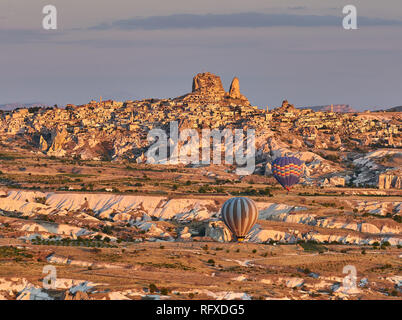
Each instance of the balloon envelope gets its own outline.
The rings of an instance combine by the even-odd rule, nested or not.
[[[295,157],[282,157],[275,159],[272,163],[272,172],[277,181],[286,189],[289,191],[291,186],[298,183],[301,175],[303,171],[303,162]]]
[[[258,217],[258,211],[254,201],[248,198],[244,197],[236,197],[228,200],[224,203],[221,209],[221,215],[224,222],[229,229],[235,236],[239,241],[243,241],[249,232],[256,222]]]

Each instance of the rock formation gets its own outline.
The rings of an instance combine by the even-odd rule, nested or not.
[[[207,72],[197,74],[193,79],[192,92],[182,97],[176,99],[182,99],[188,103],[196,103],[201,105],[210,104],[231,105],[246,106],[250,106],[250,103],[246,97],[240,93],[239,79],[235,77],[232,82],[228,94],[224,89],[220,77],[211,73]]]
[[[232,81],[230,88],[229,95],[230,97],[234,99],[238,99],[242,97],[241,93],[240,92],[240,87],[239,80],[236,76]]]
[[[220,96],[224,97],[223,96],[225,95],[225,91],[222,84],[220,77],[208,72],[206,73],[200,73],[196,75],[193,79],[192,92],[194,93],[211,95],[212,94]]]
[[[398,189],[402,189],[402,176],[401,172],[397,171],[398,172],[391,172],[387,172],[379,175],[378,180],[378,188],[381,189],[389,189],[393,188]]]
[[[43,137],[41,134],[39,144],[39,149],[42,151],[46,151],[48,149],[48,145],[46,141]]]
[[[64,127],[62,128],[57,128],[54,134],[53,135],[52,143],[47,154],[51,156],[53,155],[56,156],[63,156],[67,152],[63,149],[63,145],[67,142],[68,133]]]

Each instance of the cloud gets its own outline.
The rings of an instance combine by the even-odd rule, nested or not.
[[[294,6],[292,7],[288,7],[289,10],[304,10],[308,8],[305,6]]]
[[[222,14],[207,14],[203,15],[189,14],[177,14],[165,16],[154,16],[121,20],[110,23],[103,23],[90,28],[93,30],[106,30],[110,29],[131,30],[156,30],[179,29],[198,29],[221,28],[249,28],[272,27],[312,27],[341,26],[343,17],[327,15],[323,16],[317,15],[283,14],[269,14],[249,12],[250,13]],[[402,26],[402,21],[377,18],[363,17],[358,17],[358,26]]]
[[[40,29],[32,29],[34,30],[26,29],[0,29],[0,43],[16,44],[20,44],[38,42],[44,42],[55,38],[66,33],[58,31],[50,30],[52,31],[47,31]]]
[[[7,44],[43,43],[62,44],[74,44],[102,46],[102,47],[111,45],[124,46],[130,46],[130,39],[127,39],[123,32],[123,39],[99,39],[96,35],[97,31],[113,31],[117,32],[124,31],[170,31],[175,32],[178,30],[207,30],[215,28],[219,28],[229,30],[235,28],[241,29],[279,27],[291,27],[295,28],[312,27],[333,27],[342,28],[342,22],[343,16],[327,15],[281,14],[270,14],[251,12],[246,13],[224,14],[178,14],[163,16],[137,17],[131,19],[119,20],[112,22],[101,23],[89,28],[85,28],[79,27],[60,31],[37,29],[0,29],[0,43]],[[402,26],[402,21],[358,16],[358,27],[361,28],[367,26]],[[296,10],[302,10],[303,7],[292,7]],[[137,45],[142,41],[137,39],[134,43]],[[142,40],[146,44],[147,40]]]

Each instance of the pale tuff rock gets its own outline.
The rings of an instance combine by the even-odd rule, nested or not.
[[[215,240],[221,242],[228,242],[232,240],[232,235],[231,233],[222,221],[212,221],[214,222],[209,222],[208,225],[205,230],[205,235],[206,237],[210,237]]]
[[[398,158],[402,158],[402,152],[398,150],[386,149],[378,149],[354,160],[353,163],[359,170],[353,175],[353,183],[357,186],[365,186],[363,185],[378,186],[380,189],[395,188],[401,189],[401,176],[400,169],[393,171],[392,169],[385,167],[386,159]],[[393,177],[386,177],[387,174]],[[383,173],[385,176],[380,177]]]
[[[332,186],[343,186],[341,187],[345,186],[345,178],[336,176],[329,178],[329,184]]]
[[[64,156],[67,152],[63,149],[63,145],[68,141],[68,133],[64,127],[61,128],[57,128],[55,132],[54,134],[53,132],[53,138],[52,143],[47,153],[50,156]]]
[[[91,262],[74,259],[70,259],[66,257],[55,254],[51,254],[46,258],[49,263],[60,264],[73,265],[83,267],[105,268],[107,269],[120,268],[124,268],[124,266],[115,264],[103,263],[93,263]],[[84,287],[86,288],[89,287],[98,285],[93,283],[87,282],[82,282],[75,285],[73,284],[75,286],[79,286],[75,289],[83,288]]]
[[[41,134],[39,142],[39,149],[44,152],[48,149],[48,145],[46,141]]]
[[[402,212],[402,202],[396,201],[392,202],[388,201],[380,201],[382,202],[374,201],[361,201],[357,202],[351,202],[350,205],[351,205],[357,209],[360,213],[366,212],[372,214],[383,216],[385,216],[388,214],[401,214]]]
[[[265,203],[257,202],[256,204],[259,211],[259,219],[264,219],[269,220],[270,215],[271,216],[278,215],[282,213],[287,213],[299,211],[307,209],[304,207],[290,206],[285,204],[271,203]]]
[[[241,275],[239,276],[231,279],[235,281],[241,281],[239,282],[247,280],[247,277],[243,276],[245,275]]]
[[[232,104],[242,106],[250,106],[248,99],[240,93],[239,78],[234,78],[231,85],[229,93],[225,92],[220,77],[211,73],[207,72],[197,74],[193,79],[192,92],[184,96],[184,102],[196,103],[200,105],[207,104],[219,104],[228,105]]]
[[[271,241],[269,240],[275,241],[279,241],[284,242],[285,239],[290,237],[290,235],[282,231],[274,230],[270,230],[264,229],[262,230],[257,228],[251,232],[250,239],[251,242],[256,242],[261,243]]]
[[[402,170],[399,170],[395,171],[389,171],[385,173],[379,175],[378,180],[378,185],[379,189],[389,189],[393,188],[398,189],[402,189]]]
[[[239,80],[236,76],[232,81],[230,88],[229,95],[232,98],[237,99],[244,98],[244,96],[242,96],[240,92],[240,87]]]
[[[150,222],[141,222],[136,224],[138,228],[146,232],[147,232],[148,235],[153,236],[158,236],[162,237],[165,236],[169,236],[168,234],[164,234],[166,233],[154,223]]]
[[[214,292],[209,292],[206,294],[217,300],[251,300],[251,298],[248,294],[244,293],[226,292],[220,292],[212,293]]]
[[[314,214],[308,214],[289,212],[284,212],[278,211],[274,212],[270,212],[269,207],[266,212],[260,213],[260,219],[286,222],[287,223],[296,223],[317,226],[330,229],[346,229],[361,232],[373,234],[390,233],[400,234],[401,230],[398,226],[386,226],[384,225],[380,232],[380,228],[372,224],[366,223],[347,222],[341,219],[337,218],[330,218],[318,217]],[[338,241],[334,239],[330,241]],[[322,235],[326,237],[328,235]]]
[[[70,292],[74,294],[75,293],[79,291],[86,292],[91,291],[95,286],[102,285],[100,284],[94,283],[86,281],[80,280],[71,279],[57,278],[54,285],[56,289],[69,289]]]
[[[270,285],[271,284],[282,284],[289,288],[295,288],[303,286],[304,282],[304,280],[303,278],[293,277],[278,277],[280,278],[268,279],[261,279],[260,281],[261,283]]]
[[[147,241],[160,241],[189,240],[194,236],[205,236],[218,241],[232,241],[232,235],[223,222],[219,220],[219,205],[214,200],[198,199],[187,199],[159,197],[103,194],[53,193],[46,193],[14,190],[9,192],[7,197],[2,197],[0,203],[0,210],[21,212],[24,216],[49,215],[53,217],[61,217],[72,215],[76,218],[88,220],[87,216],[96,223],[102,218],[134,226],[143,231]],[[295,229],[286,229],[269,226],[264,222],[260,225],[256,225],[251,231],[247,241],[259,243],[274,241],[285,243],[294,243],[300,240],[314,240],[320,242],[335,242],[357,244],[370,244],[377,242],[389,241],[393,246],[402,243],[401,230],[397,222],[390,219],[363,221],[352,221],[340,216],[322,216],[318,214],[308,212],[307,208],[275,203],[263,202],[256,202],[259,213],[259,220],[268,220],[294,224],[299,224],[335,230],[344,230],[340,233],[307,232]],[[79,224],[75,225],[28,220],[11,221],[10,218],[0,217],[2,223],[8,223],[22,235],[18,238],[28,241],[36,238],[45,239],[56,236],[55,241],[65,238],[76,239],[81,236],[91,239],[99,235],[103,238],[107,236],[114,242],[116,237],[97,232],[93,232]],[[400,214],[402,206],[398,201],[390,202],[344,200],[343,206],[357,208],[359,213],[366,212],[382,215],[391,214]],[[170,221],[199,221],[196,227],[178,229],[176,233],[165,225]],[[91,265],[84,261],[68,261],[64,257],[50,256],[49,261],[56,263]],[[35,202],[38,197],[46,199],[46,205]],[[82,211],[90,209],[93,213],[92,217]],[[354,232],[348,235],[349,230]]]
[[[47,233],[63,235],[68,236],[75,238],[86,235],[91,234],[91,232],[85,229],[65,224],[59,224],[51,223],[42,222],[38,223],[27,224],[23,225],[21,229],[22,231],[37,232],[47,232]]]
[[[302,278],[298,278],[294,277],[296,278],[286,278],[284,279],[286,287],[292,288],[301,287],[304,283],[304,279]]]
[[[127,297],[127,296],[120,292],[110,292],[108,295],[108,300],[131,300],[131,299]]]
[[[287,101],[289,100],[284,100],[280,108],[275,109],[275,112],[280,113],[291,113],[296,114],[300,113],[300,110],[296,109],[293,104],[291,104]]]
[[[13,297],[17,300],[54,300],[54,298],[49,295],[44,289],[40,288],[29,282],[24,278],[14,278],[8,279],[4,278],[0,278],[0,301],[2,296],[8,295],[9,297]]]
[[[210,94],[214,94],[223,96],[225,95],[225,91],[222,84],[220,77],[208,72],[204,73],[199,73],[193,78],[192,93]]]
[[[375,226],[371,224],[367,223],[362,223],[361,226],[361,232],[366,233],[374,233],[376,234],[380,233],[380,229],[379,229]]]
[[[34,285],[30,283],[24,278],[14,278],[8,279],[4,278],[0,278],[0,291],[3,291],[11,295],[15,292],[21,292],[25,289],[34,287]]]
[[[49,296],[50,295],[42,290],[44,289],[36,288],[26,288],[20,293],[16,299],[17,300],[54,300],[53,298]]]
[[[180,234],[180,238],[183,239],[187,239],[191,238],[191,232],[190,234],[189,229],[187,226],[182,229],[184,230],[181,230]]]

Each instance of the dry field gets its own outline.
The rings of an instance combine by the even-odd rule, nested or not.
[[[241,244],[233,243],[197,242],[151,243],[122,245],[117,248],[105,248],[99,249],[25,245],[20,243],[32,257],[19,259],[1,257],[0,262],[0,278],[24,278],[34,284],[41,286],[43,267],[48,264],[46,256],[53,255],[68,258],[73,261],[80,261],[75,265],[55,264],[58,278],[88,281],[98,284],[89,297],[96,299],[107,298],[110,292],[120,292],[132,299],[140,299],[150,293],[149,289],[156,285],[155,293],[168,295],[172,299],[210,299],[230,293],[244,293],[253,299],[335,299],[339,298],[358,299],[398,299],[398,294],[390,277],[401,274],[402,268],[400,255],[402,251],[397,249],[375,250],[367,249],[366,253],[362,253],[362,248],[357,246],[327,245],[328,252],[320,253],[315,248],[305,249],[300,245],[270,245],[245,243]],[[345,276],[342,272],[345,265],[356,266],[358,290],[352,294],[342,294],[341,289],[335,292],[333,286],[341,286]],[[5,239],[1,239],[0,245],[11,244]],[[92,262],[95,266],[83,266],[83,262]],[[367,279],[367,285],[363,287],[364,279]],[[106,263],[106,267],[101,266]]]
[[[43,267],[50,264],[56,267],[59,281],[90,282],[80,298],[99,299],[146,299],[158,297],[168,299],[400,299],[402,278],[400,216],[400,190],[379,193],[374,189],[342,188],[318,188],[298,186],[288,194],[277,186],[271,177],[252,175],[242,179],[222,167],[199,168],[148,166],[138,164],[47,158],[22,150],[0,152],[0,277],[0,298],[12,299],[21,298],[25,282],[36,288],[42,288]],[[255,200],[260,208],[260,217],[253,241],[240,244],[222,240],[223,228],[210,226],[217,221],[220,207],[230,196],[245,195]],[[116,204],[113,208],[104,212],[95,209],[97,203],[117,196],[121,198],[134,196],[147,197],[150,207],[154,196],[177,204],[165,208],[173,215],[168,219],[161,219],[150,211],[142,212],[143,218],[148,214],[148,220],[128,221],[129,217],[138,217],[138,213]],[[92,235],[83,236],[82,242],[74,245],[48,242],[55,238],[76,239],[75,235],[40,229],[45,223],[73,230],[84,229],[100,232],[118,241],[95,246]],[[185,210],[178,205],[182,202],[189,202],[188,214],[200,208],[210,215],[202,221],[178,221],[175,215]],[[343,267],[350,265],[356,267],[357,275],[356,288],[345,292]],[[64,299],[71,285],[61,286],[53,290],[40,289],[55,299]],[[196,233],[186,238],[180,236],[185,227]],[[73,198],[75,209],[70,211],[62,206]],[[44,192],[42,198],[32,198],[30,191]],[[39,244],[28,237],[36,235],[43,237]],[[147,223],[151,229],[142,229]],[[208,228],[210,236],[204,236]],[[50,197],[48,191],[55,193]]]

